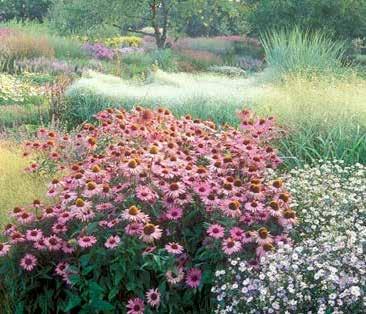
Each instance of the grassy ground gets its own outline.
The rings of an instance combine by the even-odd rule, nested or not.
[[[0,144],[0,225],[2,225],[9,221],[8,210],[16,206],[21,206],[29,204],[35,199],[43,199],[46,191],[46,180],[39,177],[27,174],[24,172],[24,168],[28,165],[26,159],[22,158],[20,149],[12,143],[1,141]]]

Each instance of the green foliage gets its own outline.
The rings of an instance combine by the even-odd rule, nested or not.
[[[342,58],[345,53],[345,43],[340,41],[334,41],[328,37],[325,33],[304,31],[296,27],[291,30],[272,31],[262,35],[262,43],[265,53],[267,62],[271,69],[275,71],[277,77],[286,74],[291,74],[300,73],[304,75],[318,73],[330,73],[340,71],[342,64]]]
[[[85,50],[83,49],[82,48],[82,43],[76,40],[54,35],[48,35],[47,37],[50,44],[54,49],[55,51],[55,57],[59,59],[78,59],[87,58],[87,54]]]
[[[266,0],[246,0],[252,7],[249,16],[249,20],[253,31],[258,34],[270,30],[277,28],[288,28],[297,25],[303,28],[313,31],[325,30],[338,38],[344,39],[362,37],[366,34],[366,0]]]
[[[44,17],[45,17],[47,13],[49,8],[53,2],[53,0],[0,0],[0,20],[3,19],[8,20],[12,19],[23,20],[37,20],[42,21]]]
[[[181,31],[191,37],[206,36],[228,35],[233,34],[244,34],[249,32],[250,27],[247,20],[248,6],[239,2],[235,1],[209,0],[200,0],[196,1],[192,1],[186,8],[178,13],[178,18],[184,26]]]

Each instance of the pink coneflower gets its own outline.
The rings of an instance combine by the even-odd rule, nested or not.
[[[47,237],[44,239],[44,243],[49,250],[52,251],[56,251],[61,249],[62,245],[62,239],[54,235]]]
[[[48,185],[49,189],[53,189],[55,190],[59,189],[63,187],[63,184],[57,179],[53,179],[49,185],[49,187]]]
[[[230,255],[231,255],[240,251],[242,247],[242,245],[240,241],[235,240],[232,238],[227,238],[223,240],[222,244],[222,248],[225,254]]]
[[[133,205],[123,211],[122,216],[123,219],[132,222],[147,222],[149,219],[148,215],[144,214],[139,208]]]
[[[241,228],[237,227],[233,227],[232,229],[231,227],[229,234],[230,232],[230,235],[234,240],[241,241],[244,235],[244,231]]]
[[[97,211],[107,211],[115,207],[114,206],[112,203],[102,203],[96,206]]]
[[[193,186],[194,191],[201,197],[204,197],[210,194],[211,193],[211,189],[209,184],[205,182],[199,182],[199,183]]]
[[[118,224],[119,224],[121,220],[117,218],[115,219],[114,219],[110,221],[108,221],[106,225],[108,228],[112,228]]]
[[[272,244],[273,242],[272,236],[270,235],[268,230],[264,227],[263,227],[259,229],[256,238],[256,242],[260,245],[268,244]]]
[[[138,160],[136,159],[130,159],[128,162],[121,167],[126,177],[133,175],[131,176],[136,176],[143,172],[144,170],[142,166],[140,165]]]
[[[168,196],[174,198],[178,198],[180,194],[186,193],[185,192],[185,188],[183,184],[179,182],[172,182],[174,183],[170,183],[168,186],[164,187],[164,191],[167,195]]]
[[[12,224],[7,224],[4,229],[4,235],[7,236],[11,235],[12,233],[16,231],[16,227]]]
[[[136,236],[140,236],[143,230],[144,225],[142,223],[136,222],[132,222],[125,227],[125,231],[127,235]]]
[[[166,217],[170,220],[177,220],[181,218],[183,214],[183,209],[182,209],[179,207],[171,207],[166,213]]]
[[[9,241],[13,244],[20,243],[20,242],[24,242],[25,240],[25,239],[24,235],[17,231],[14,231],[10,236],[11,240]]]
[[[297,223],[297,218],[296,214],[293,210],[289,209],[286,209],[278,220],[279,224],[282,226],[286,228],[290,227]]]
[[[63,275],[67,274],[68,266],[69,268],[69,263],[63,261],[63,262],[58,263],[55,269],[56,274],[60,275],[61,276],[65,276]]]
[[[40,239],[36,241],[35,241],[33,245],[33,247],[37,249],[38,250],[45,250],[47,247],[45,243],[44,239]]]
[[[175,285],[176,284],[180,283],[184,278],[184,272],[182,268],[181,267],[177,267],[174,271],[170,270],[167,271],[166,274],[167,281],[171,284]]]
[[[97,241],[95,237],[93,236],[83,236],[78,239],[78,244],[83,248],[88,248],[93,246]]]
[[[90,220],[95,217],[95,214],[91,208],[91,202],[87,202],[80,198],[79,198],[75,200],[75,205],[71,206],[70,209],[73,216],[79,219],[83,222],[89,221]]]
[[[156,250],[156,246],[149,246],[145,248],[142,254],[143,255],[151,254],[152,253]]]
[[[263,210],[264,207],[263,204],[253,200],[254,201],[248,202],[245,204],[245,209],[251,212],[254,212]]]
[[[111,249],[115,248],[119,245],[120,241],[120,238],[117,234],[116,236],[110,236],[105,243],[105,247]]]
[[[288,235],[277,235],[276,237],[275,235],[274,241],[276,245],[284,244],[288,244],[292,245],[292,239],[287,236]]]
[[[57,222],[61,224],[65,224],[74,217],[70,214],[72,213],[66,212],[64,212],[62,213],[58,216],[58,218]]]
[[[150,243],[161,238],[162,234],[162,230],[160,229],[158,225],[153,225],[155,224],[147,223],[149,224],[145,224],[142,230],[140,237],[144,242]]]
[[[71,243],[64,242],[62,246],[62,251],[67,254],[70,254],[74,252],[75,251],[75,247],[70,244]]]
[[[241,240],[241,241],[243,244],[247,244],[253,242],[254,236],[255,238],[255,233],[251,232],[252,231],[249,231],[245,232]]]
[[[136,188],[136,195],[141,201],[151,203],[151,204],[155,202],[157,199],[158,195],[148,187],[141,185]]]
[[[18,221],[22,224],[27,224],[33,222],[35,218],[33,214],[31,213],[25,212],[25,211],[23,212],[19,215],[16,217]]]
[[[68,230],[66,225],[61,223],[55,223],[52,227],[52,231],[57,234],[58,233],[64,233]]]
[[[256,250],[256,255],[260,258],[265,255],[269,252],[270,252],[274,250],[274,246],[272,244],[266,243],[268,244],[259,245]]]
[[[47,196],[51,198],[56,197],[59,193],[56,189],[52,188],[50,188],[47,192]]]
[[[148,304],[153,307],[158,307],[160,304],[160,291],[159,293],[158,289],[150,289],[146,292],[146,296]]]
[[[225,215],[232,218],[236,218],[241,216],[240,203],[238,200],[228,200],[224,202],[221,208]]]
[[[126,306],[128,310],[127,313],[128,314],[143,314],[144,312],[144,303],[142,299],[139,298],[129,299],[127,306]]]
[[[43,236],[43,234],[41,230],[39,229],[34,229],[32,230],[28,230],[26,233],[26,239],[29,241],[36,241],[40,240]]]
[[[114,197],[114,203],[119,204],[123,202],[124,202],[125,198],[125,196],[123,195],[118,195]]]
[[[219,239],[224,237],[224,230],[225,230],[221,225],[217,224],[213,224],[211,225],[210,225],[207,231],[207,234],[211,237],[216,238],[214,239]]]
[[[4,256],[7,255],[10,250],[11,246],[7,244],[4,244],[0,243],[0,256]]]
[[[20,266],[24,269],[28,271],[32,271],[36,265],[37,264],[37,260],[35,256],[31,254],[27,254],[21,259],[20,264]]]
[[[184,249],[180,244],[173,242],[171,242],[166,245],[165,246],[165,250],[166,248],[167,252],[175,255],[178,255],[182,253]]]
[[[197,268],[192,268],[187,272],[186,279],[186,283],[189,287],[193,288],[197,288],[199,285],[201,280],[202,274],[201,270]]]
[[[47,218],[54,217],[56,214],[55,210],[51,207],[47,207],[43,209],[42,213],[45,218]]]

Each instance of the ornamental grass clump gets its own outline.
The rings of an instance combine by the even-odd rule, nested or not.
[[[141,313],[145,310],[161,312],[180,311],[198,311],[211,312],[210,290],[212,275],[216,268],[230,256],[240,254],[251,265],[257,264],[259,258],[274,250],[279,242],[287,241],[287,233],[297,221],[296,215],[290,206],[291,198],[280,179],[270,179],[265,176],[267,168],[276,168],[281,161],[269,142],[278,135],[272,118],[258,119],[248,111],[240,112],[241,130],[230,127],[220,130],[210,121],[193,120],[190,115],[178,120],[166,109],[149,110],[138,107],[130,113],[121,110],[109,109],[97,115],[98,125],[84,124],[79,134],[67,135],[41,129],[37,141],[26,143],[26,152],[35,151],[38,157],[27,170],[37,172],[53,167],[61,168],[65,176],[51,181],[46,194],[55,201],[52,206],[46,206],[37,200],[27,207],[15,207],[10,214],[16,222],[5,229],[6,240],[1,244],[1,273],[11,309],[22,307],[25,311],[41,309],[51,312],[64,311]]]
[[[16,62],[22,60],[43,57],[51,58],[55,56],[55,51],[46,37],[39,36],[37,37],[24,33],[18,32],[12,32],[7,36],[2,36],[0,44],[0,69],[7,72],[12,73],[16,72]]]

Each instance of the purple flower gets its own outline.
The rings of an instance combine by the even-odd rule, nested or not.
[[[86,51],[95,58],[100,59],[105,59],[109,60],[113,59],[114,55],[115,55],[114,50],[107,47],[102,44],[96,43],[98,44],[92,44],[88,43],[83,45],[83,49]]]

